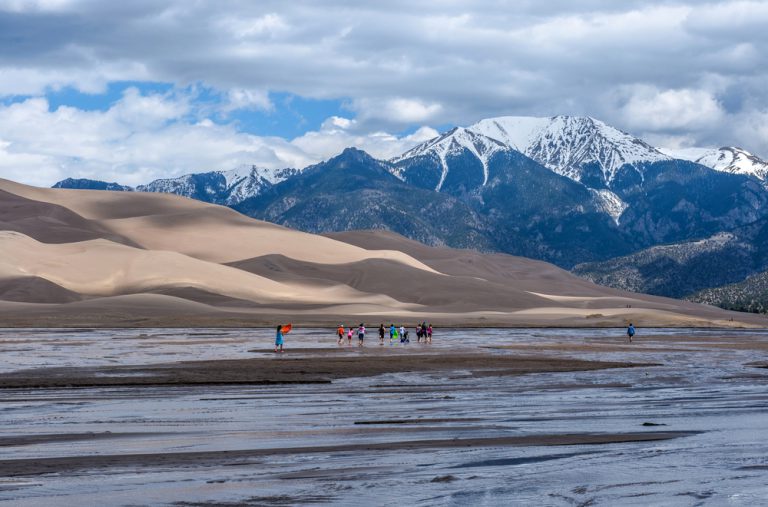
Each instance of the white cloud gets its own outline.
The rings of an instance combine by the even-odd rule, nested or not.
[[[649,131],[669,131],[683,129],[697,129],[704,128],[722,120],[724,116],[724,112],[717,100],[711,93],[703,90],[682,89],[674,90],[659,90],[652,87],[637,87],[632,90],[629,99],[621,108],[624,124],[634,129]]]
[[[389,99],[379,100],[362,99],[355,102],[353,107],[358,113],[360,120],[383,120],[394,123],[407,124],[418,123],[433,120],[443,109],[441,105],[437,103],[430,103],[415,99],[397,97]]]
[[[337,154],[347,147],[356,147],[366,151],[376,158],[385,159],[393,158],[420,143],[437,136],[438,132],[429,127],[421,127],[412,134],[400,137],[381,131],[369,133],[356,132],[358,121],[334,116],[326,120],[318,131],[309,132],[293,140],[291,144],[299,148],[309,156],[317,160],[323,160]]]
[[[292,141],[276,137],[261,137],[237,131],[232,125],[217,124],[209,118],[196,119],[188,96],[174,93],[143,95],[134,89],[128,89],[121,98],[105,111],[89,111],[63,106],[51,111],[45,98],[32,98],[0,108],[0,177],[31,184],[48,186],[65,177],[85,177],[136,185],[158,178],[217,169],[229,169],[242,164],[254,164],[270,168],[302,167],[319,162],[339,153],[348,146],[356,146],[382,158],[389,158],[438,133],[426,126],[407,136],[400,137],[383,132],[366,133],[354,132],[358,122],[347,118],[330,117],[318,131],[308,133]]]
[[[222,109],[229,111],[240,109],[249,109],[264,110],[268,111],[273,109],[273,105],[271,102],[267,91],[261,90],[256,90],[240,88],[233,88],[228,91],[228,100]]]

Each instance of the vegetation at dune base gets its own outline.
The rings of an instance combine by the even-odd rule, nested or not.
[[[684,298],[690,301],[707,304],[730,310],[754,313],[768,313],[768,270],[752,276],[741,282],[703,290]]]

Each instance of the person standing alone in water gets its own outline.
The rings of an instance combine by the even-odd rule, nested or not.
[[[284,352],[283,346],[284,340],[283,334],[282,331],[282,325],[278,325],[276,329],[275,347],[274,351],[277,352],[279,347],[279,352]]]
[[[636,331],[635,328],[632,323],[630,323],[627,329],[627,333],[629,340],[630,344],[631,343]]]

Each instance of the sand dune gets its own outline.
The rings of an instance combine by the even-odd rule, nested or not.
[[[0,179],[0,325],[237,325],[270,324],[277,320],[323,324],[354,319],[414,322],[425,318],[442,325],[615,326],[634,319],[639,325],[763,325],[763,319],[695,304],[599,287],[550,264],[506,255],[429,247],[387,232],[353,232],[321,236],[303,233],[248,218],[226,208],[170,195],[78,190],[38,189]]]
[[[42,278],[68,290],[88,296],[107,296],[148,291],[163,287],[196,287],[216,293],[257,302],[313,302],[318,300],[333,303],[355,300],[397,307],[399,302],[377,294],[365,294],[340,284],[320,288],[299,283],[282,283],[234,268],[189,257],[176,252],[142,250],[101,239],[67,244],[44,244],[16,232],[0,231],[0,277],[9,278],[27,276]]]
[[[324,283],[341,283],[367,293],[385,294],[399,301],[428,306],[434,310],[445,311],[505,310],[538,306],[549,303],[543,298],[512,286],[465,276],[447,276],[413,268],[389,260],[373,259],[352,263],[334,265],[302,262],[282,256],[272,255],[229,264],[235,267],[273,279],[286,281],[311,280],[320,286]]]
[[[67,243],[100,238],[127,244],[134,244],[129,240],[104,229],[99,223],[84,218],[76,213],[60,205],[33,200],[0,190],[0,230],[17,231],[46,243]]]
[[[81,300],[84,297],[76,292],[68,290],[46,279],[34,276],[24,276],[22,277],[3,277],[0,281],[0,300],[5,301],[44,303],[68,303]]]
[[[92,229],[98,226],[103,232],[99,236],[92,232],[89,237],[79,236],[71,242],[98,237],[110,239],[118,238],[150,250],[169,250],[216,263],[230,262],[277,253],[294,259],[312,262],[345,263],[374,258],[388,259],[428,271],[435,271],[401,251],[386,249],[371,251],[321,236],[303,233],[246,217],[226,207],[212,205],[169,194],[34,188],[0,179],[0,190],[45,204],[66,208],[89,223]],[[55,242],[47,236],[41,237],[28,229],[21,232],[47,243]]]

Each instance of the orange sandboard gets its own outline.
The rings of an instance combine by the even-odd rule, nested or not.
[[[283,326],[281,330],[282,334],[286,334],[290,332],[292,328],[292,324],[288,324],[284,326]]]

